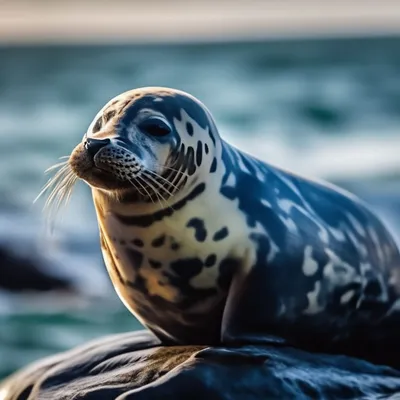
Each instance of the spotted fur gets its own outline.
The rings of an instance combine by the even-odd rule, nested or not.
[[[396,334],[400,334],[399,303],[400,284],[399,280],[400,256],[392,237],[379,219],[356,197],[334,186],[295,175],[253,157],[232,146],[220,137],[210,112],[198,100],[183,92],[162,88],[144,88],[121,94],[102,110],[89,128],[88,137],[111,138],[112,145],[95,156],[110,161],[110,172],[118,179],[123,179],[129,169],[133,184],[145,163],[159,173],[159,186],[144,178],[142,189],[122,186],[122,190],[101,190],[87,179],[92,188],[102,241],[102,250],[111,279],[121,299],[140,321],[166,342],[179,343],[257,342],[276,337],[296,343],[310,342],[337,343],[364,338],[367,342],[379,337],[382,342],[395,334],[382,326],[397,326]],[[170,136],[149,140],[139,128],[141,121],[153,117],[162,118],[171,129]],[[148,200],[157,188],[166,201],[154,202]],[[124,238],[124,244],[112,238]]]

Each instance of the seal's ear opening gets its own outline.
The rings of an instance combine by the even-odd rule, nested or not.
[[[104,147],[107,146],[111,142],[109,138],[104,139],[100,139],[88,138],[84,143],[84,147],[92,158],[93,157]]]
[[[152,117],[154,118],[149,118],[141,122],[138,126],[140,130],[148,135],[157,137],[164,136],[168,135],[172,130],[170,126],[162,119]]]

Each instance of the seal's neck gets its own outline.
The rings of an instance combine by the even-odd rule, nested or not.
[[[107,212],[115,212],[122,215],[135,215],[148,214],[156,212],[162,206],[157,202],[153,202],[137,201],[133,202],[125,201],[121,201],[121,195],[114,193],[92,188],[92,193],[93,199],[97,213],[101,215]],[[173,197],[163,202],[170,205],[174,201]]]
[[[150,215],[169,208],[173,209],[186,199],[192,196],[193,193],[198,191],[199,186],[205,186],[209,189],[211,186],[220,187],[221,177],[216,175],[212,176],[203,177],[199,175],[190,180],[185,186],[175,194],[167,199],[158,199],[154,201],[137,201],[133,202],[125,201],[121,201],[118,195],[94,188],[92,188],[92,193],[93,199],[98,216],[101,217],[108,212],[115,213],[120,215],[131,216]]]

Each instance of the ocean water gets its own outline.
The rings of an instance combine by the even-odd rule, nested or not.
[[[400,217],[400,38],[281,41],[270,42],[157,46],[75,46],[1,47],[0,55],[0,244],[41,260],[43,267],[71,278],[81,290],[82,295],[16,295],[0,291],[0,378],[31,361],[106,334],[137,329],[141,326],[127,311],[117,297],[106,274],[99,250],[97,227],[89,190],[84,184],[78,184],[69,205],[63,212],[51,237],[44,228],[43,199],[34,205],[33,201],[47,178],[42,171],[69,153],[82,137],[91,120],[102,105],[120,92],[141,86],[169,86],[188,91],[202,100],[214,115],[221,133],[227,140],[268,161],[304,174],[338,183],[360,195],[378,212],[398,239]]]

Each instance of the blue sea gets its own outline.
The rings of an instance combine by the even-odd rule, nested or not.
[[[74,280],[82,295],[55,294],[37,295],[32,293],[14,294],[0,291],[0,378],[34,360],[107,334],[138,329],[140,325],[122,305],[108,279],[99,249],[97,225],[88,187],[81,183],[77,185],[70,204],[62,211],[52,235],[45,228],[42,199],[33,205],[34,199],[47,179],[43,171],[69,153],[82,137],[95,114],[108,100],[121,92],[140,86],[168,86],[188,91],[204,102],[214,115],[222,136],[235,145],[270,162],[300,173],[337,183],[361,196],[380,214],[398,241],[400,234],[400,38],[361,38],[355,39],[293,40],[257,42],[171,45],[128,45],[0,47],[0,244],[39,261],[42,267]]]

